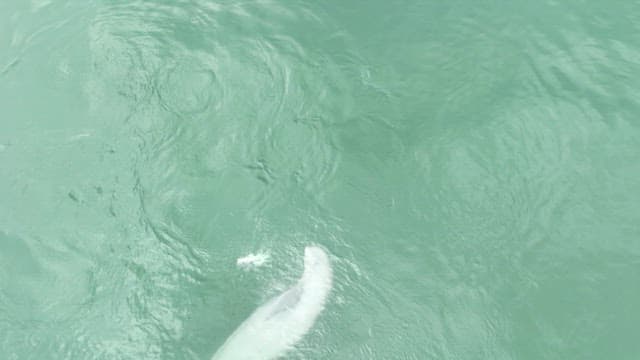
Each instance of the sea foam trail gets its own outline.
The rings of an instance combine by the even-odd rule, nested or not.
[[[323,308],[332,286],[332,272],[329,259],[324,250],[315,246],[307,246],[304,253],[304,271],[302,276],[296,284],[281,294],[271,299],[254,311],[252,315],[239,326],[214,355],[212,360],[271,360],[283,355],[295,345],[311,328]]]

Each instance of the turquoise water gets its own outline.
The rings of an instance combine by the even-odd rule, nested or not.
[[[295,283],[301,272],[303,247],[313,243],[329,251],[334,275],[332,292],[314,327],[284,359],[638,359],[640,348],[640,7],[636,1],[281,1],[193,0],[135,1],[3,0],[0,4],[0,359],[209,359],[230,334],[264,301]],[[253,253],[265,262],[244,266],[236,261]]]

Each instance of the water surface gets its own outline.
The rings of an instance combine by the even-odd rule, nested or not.
[[[324,247],[331,255],[335,284],[325,309],[312,329],[286,359],[637,359],[640,310],[640,5],[634,1],[340,1],[237,1],[3,0],[0,4],[0,359],[208,359],[257,306],[294,284],[302,270],[302,249],[311,243]],[[265,262],[259,266],[237,266],[236,260],[257,253]]]

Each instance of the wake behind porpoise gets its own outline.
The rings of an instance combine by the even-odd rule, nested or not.
[[[312,327],[323,308],[332,286],[332,271],[329,259],[324,250],[315,246],[307,246],[304,252],[304,270],[302,276],[295,285],[279,295],[273,298],[255,310],[253,314],[238,327],[213,356],[211,360],[271,360],[282,356],[294,346]]]

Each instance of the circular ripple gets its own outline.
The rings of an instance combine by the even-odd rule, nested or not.
[[[215,110],[219,109],[221,103],[223,92],[213,67],[204,63],[196,58],[189,58],[170,65],[164,70],[164,74],[159,77],[158,91],[161,104],[173,112],[182,115],[193,115],[205,112],[209,110]]]

